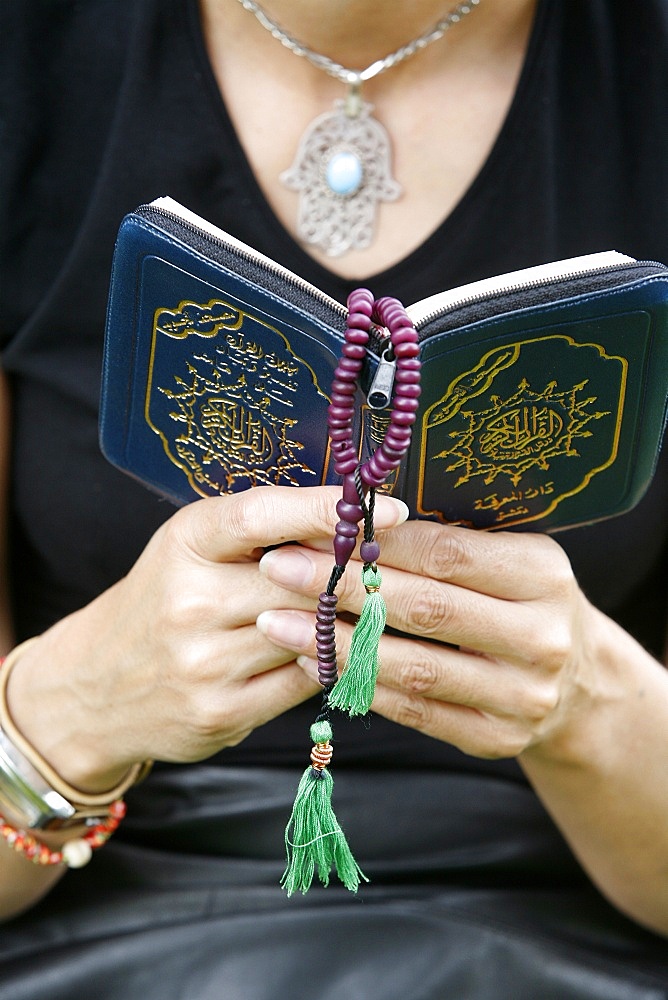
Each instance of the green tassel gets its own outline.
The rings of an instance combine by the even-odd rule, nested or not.
[[[355,861],[342,830],[335,816],[331,803],[333,780],[326,768],[318,771],[309,766],[304,773],[298,788],[291,816],[286,828],[285,839],[287,858],[287,865],[280,882],[290,897],[297,890],[306,893],[310,887],[316,870],[319,878],[324,886],[329,885],[330,872],[333,865],[343,883],[350,891],[356,892],[361,879],[368,881]],[[327,745],[333,732],[328,722],[319,722],[311,726],[311,736],[315,744]]]
[[[381,582],[381,575],[376,567],[371,565],[364,568],[362,577],[367,593],[360,617],[355,627],[345,668],[329,697],[329,705],[347,712],[351,715],[364,715],[369,711],[374,695],[379,664],[378,647],[386,622],[386,608],[384,600],[378,589]]]

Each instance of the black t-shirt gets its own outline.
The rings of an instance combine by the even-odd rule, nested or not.
[[[11,374],[15,402],[11,507],[15,605],[20,638],[36,633],[88,601],[127,572],[155,528],[172,513],[170,506],[109,466],[99,452],[96,421],[106,300],[114,237],[123,214],[159,195],[169,195],[342,300],[356,283],[335,276],[307,255],[275,218],[248,165],[222,101],[204,48],[196,0],[52,0],[7,0],[0,11],[0,32],[5,48],[0,64],[0,242],[0,331],[3,367]],[[668,261],[668,3],[650,0],[632,6],[617,0],[540,0],[527,56],[515,98],[488,159],[458,205],[417,251],[379,275],[361,276],[377,295],[392,294],[408,303],[452,286],[520,267],[604,249],[616,249],[639,258]],[[588,596],[660,656],[665,633],[668,472],[664,456],[647,497],[628,515],[558,535]],[[375,718],[370,736],[356,723],[342,736],[338,759],[515,772],[514,765],[471,761],[445,745]],[[314,713],[307,705],[265,727],[219,759],[241,763],[267,761],[302,762],[304,731]]]

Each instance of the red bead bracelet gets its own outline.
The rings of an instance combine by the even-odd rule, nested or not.
[[[94,850],[103,846],[118,827],[127,812],[124,800],[117,800],[110,804],[108,816],[93,825],[81,836],[66,842],[60,850],[53,850],[26,831],[12,826],[0,815],[0,836],[16,851],[32,862],[42,866],[61,864],[74,868],[83,867],[90,859]]]

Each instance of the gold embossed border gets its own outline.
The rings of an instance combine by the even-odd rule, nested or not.
[[[263,319],[220,298],[211,298],[206,304],[184,298],[175,309],[161,306],[154,310],[151,342],[144,402],[144,416],[147,424],[160,439],[167,458],[187,479],[194,492],[202,497],[233,492],[255,485],[277,484],[300,485],[299,479],[314,477],[314,484],[325,482],[329,448],[326,432],[323,438],[323,457],[320,474],[298,456],[304,444],[290,435],[300,420],[310,418],[308,393],[316,394],[328,404],[330,398],[320,387],[312,365],[295,352],[284,333]],[[168,433],[155,414],[156,392],[177,399],[178,393],[156,382],[165,382],[164,358],[159,357],[161,338],[183,342],[191,338],[231,344],[231,336],[237,337],[236,346],[241,350],[243,337],[249,337],[245,346],[252,366],[261,361],[283,372],[284,379],[281,390],[267,391],[261,401],[248,401],[248,380],[237,377],[235,385],[227,385],[219,378],[208,407],[205,433],[199,426],[196,436],[190,432],[178,439]],[[218,432],[226,418],[225,408],[238,411],[241,406],[245,404],[243,450],[228,440],[224,446],[213,436],[217,424]],[[193,350],[178,348],[178,359],[193,379],[200,377],[196,366],[203,358]],[[171,366],[168,375],[186,394],[196,391]],[[208,475],[203,465],[213,466],[214,460],[226,470],[217,480]],[[269,339],[283,348],[285,354],[262,347]],[[196,448],[207,453],[203,463],[193,456]],[[277,453],[275,465],[270,465],[272,445]],[[286,388],[294,394],[294,402],[286,398]],[[271,407],[285,411],[279,419]],[[175,419],[188,419],[182,415],[170,414]],[[210,369],[213,364],[211,357],[205,357]],[[294,414],[285,416],[290,407]],[[243,451],[248,460],[239,457]],[[218,346],[214,353],[222,353]]]
[[[609,354],[601,344],[589,341],[579,342],[569,335],[561,333],[505,344],[487,351],[473,367],[459,373],[449,384],[446,392],[425,411],[421,423],[420,449],[417,492],[417,511],[421,516],[434,517],[443,522],[485,527],[488,531],[539,520],[547,517],[566,499],[584,490],[595,475],[610,467],[617,457],[628,374],[628,359],[619,355]],[[610,414],[614,420],[609,447],[604,458],[577,475],[577,481],[564,485],[547,481],[539,487],[532,485],[532,501],[540,496],[540,505],[528,506],[520,488],[523,477],[530,468],[538,464],[538,458],[524,470],[518,465],[514,472],[512,486],[518,502],[514,509],[507,504],[513,499],[513,490],[508,497],[488,494],[488,506],[498,502],[498,509],[504,508],[497,523],[479,524],[473,502],[466,516],[447,517],[432,503],[424,504],[425,484],[429,476],[432,494],[434,472],[431,464],[438,454],[428,454],[430,429],[437,424],[442,424],[465,412],[476,414],[471,402],[489,391],[500,374],[520,364],[523,349],[534,345],[551,346],[549,342],[559,342],[575,350],[585,349],[594,350],[603,361],[619,363],[615,412]],[[517,382],[518,393],[531,391],[523,373]],[[580,379],[576,377],[571,390],[586,386],[588,378]],[[487,485],[495,478],[495,469],[487,470]],[[478,510],[482,510],[486,498],[481,498]],[[429,362],[442,365],[444,358]],[[462,483],[469,481],[465,469]],[[543,459],[545,467],[549,469],[549,459]],[[590,416],[607,416],[606,412]],[[535,398],[541,398],[541,393],[534,393]]]

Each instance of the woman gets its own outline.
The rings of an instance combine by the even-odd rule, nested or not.
[[[444,14],[441,2],[271,0],[265,10],[288,34],[284,46],[237,0],[29,3],[15,1],[3,8],[8,135],[3,145],[3,399],[12,574],[5,587],[3,645],[39,637],[15,659],[5,694],[14,725],[62,779],[83,793],[103,795],[144,759],[159,761],[150,777],[127,794],[128,818],[87,869],[62,877],[63,865],[41,869],[3,846],[2,911],[8,919],[0,947],[0,980],[12,996],[194,997],[232,996],[497,997],[643,997],[668,995],[664,934],[668,933],[668,803],[665,761],[668,677],[659,663],[665,629],[666,462],[640,506],[626,516],[549,538],[536,534],[488,534],[402,520],[401,508],[388,499],[377,505],[389,619],[372,727],[337,723],[337,810],[370,883],[358,901],[336,885],[287,902],[278,886],[283,830],[304,753],[304,721],[313,719],[313,609],[330,567],[336,490],[261,490],[193,505],[176,513],[104,463],[95,440],[100,357],[111,250],[120,218],[141,202],[166,193],[341,299],[359,283],[408,302],[479,277],[590,251],[615,248],[638,257],[668,260],[665,190],[668,6],[659,0],[633,8],[611,1],[483,0],[434,42],[364,84],[363,95],[392,138],[392,170],[403,193],[378,205],[371,242],[333,256],[299,230],[299,193],[280,182],[308,125],[346,92],[340,83],[295,51],[294,37],[348,67],[365,67],[422,34]],[[341,585],[340,607],[358,614],[362,601],[351,572]],[[264,549],[295,538],[302,543],[260,556]],[[44,834],[56,850],[68,834]]]

